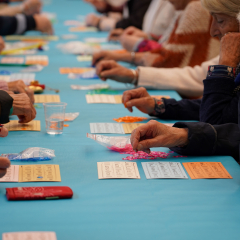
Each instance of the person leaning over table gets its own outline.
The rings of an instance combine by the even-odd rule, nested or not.
[[[131,143],[135,151],[141,150],[149,152],[151,147],[168,147],[179,154],[195,156],[220,155],[229,155],[233,157],[240,163],[239,156],[240,130],[240,126],[236,124],[240,116],[240,87],[236,88],[236,85],[240,86],[240,73],[234,81],[233,73],[236,71],[238,73],[240,69],[233,69],[233,67],[238,65],[240,60],[240,54],[238,50],[240,49],[240,34],[236,33],[231,33],[222,38],[222,48],[220,62],[225,65],[213,66],[218,70],[214,73],[214,69],[204,83],[207,93],[205,97],[207,101],[205,105],[207,109],[201,107],[201,112],[205,112],[206,115],[210,114],[211,121],[213,121],[212,125],[208,123],[201,122],[197,123],[181,122],[176,123],[173,127],[169,127],[156,121],[152,121],[134,130],[131,136]],[[141,106],[136,100],[139,109],[151,112],[151,98],[146,98]],[[123,102],[132,112],[132,104],[128,105],[129,94],[123,95]],[[157,112],[161,113],[165,109],[156,104],[152,113],[159,116]],[[225,118],[225,124],[217,125],[219,118]],[[231,111],[234,116],[234,121],[228,115]],[[231,96],[235,87],[234,96]],[[226,108],[230,108],[229,112]],[[186,113],[182,112],[183,116]],[[235,121],[236,123],[230,123]]]
[[[123,14],[121,19],[117,18],[113,18],[101,17],[91,14],[86,17],[86,21],[87,25],[97,27],[99,28],[99,30],[109,31],[112,29],[116,29],[118,33],[119,32],[123,32],[123,29],[125,29],[130,26],[134,26],[140,29],[142,29],[143,22],[144,16],[147,11],[150,4],[152,0],[130,0],[126,1],[122,1],[120,2],[124,4],[123,10]]]
[[[208,71],[208,66],[218,64],[219,56],[211,60],[204,62],[200,66],[179,68],[165,68],[139,67],[135,70],[125,68],[113,61],[103,61],[97,64],[97,73],[103,80],[110,79],[120,82],[127,83],[131,83],[137,86],[143,86],[150,89],[166,89],[175,90],[184,97],[189,98],[196,98],[202,96],[203,92],[203,79],[205,78]],[[220,38],[227,32],[234,32],[238,31],[238,24],[236,18],[240,4],[240,0],[220,0],[215,3],[214,0],[209,0],[209,3],[213,3],[215,7],[214,9],[206,8],[213,14],[213,21],[211,27],[211,34]]]
[[[136,52],[117,53],[110,51],[102,51],[94,53],[92,64],[94,65],[98,62],[104,60],[109,60],[122,61],[135,64],[135,65],[172,68],[173,67],[181,67],[198,65],[205,61],[209,60],[218,55],[219,49],[219,40],[210,35],[209,32],[211,25],[212,18],[209,12],[201,6],[201,2],[198,0],[171,0],[171,2],[174,6],[176,10],[183,10],[179,17],[175,19],[174,28],[170,27],[171,33],[167,32],[167,36],[160,39],[161,45],[157,44],[157,48],[151,51],[134,53]],[[141,48],[145,48],[144,43]]]
[[[203,98],[198,100],[191,100],[185,99],[178,101],[174,99],[156,99],[150,96],[145,88],[140,88],[124,92],[122,101],[131,113],[133,111],[133,107],[137,107],[141,111],[148,114],[162,119],[183,120],[196,120],[212,124],[238,123],[238,115],[237,111],[238,107],[238,92],[240,89],[240,69],[239,65],[240,59],[240,33],[230,33],[222,38],[221,43],[220,60],[219,65],[211,66],[209,68],[209,72],[207,77],[204,81],[204,91]]]
[[[129,51],[133,51],[133,48],[140,39],[153,39],[158,40],[163,37],[165,32],[172,32],[174,25],[174,20],[172,20],[177,18],[179,14],[175,10],[174,6],[168,1],[164,0],[152,0],[150,5],[144,17],[143,22],[142,30],[139,29],[133,26],[128,27],[124,30],[120,29],[112,30],[109,35],[108,39],[111,41],[120,41],[122,45],[125,49]]]

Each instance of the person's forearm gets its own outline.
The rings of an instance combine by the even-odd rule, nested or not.
[[[154,116],[156,116],[161,119],[172,120],[194,120],[198,121],[199,119],[199,113],[201,102],[201,100],[189,100],[185,99],[183,100],[177,101],[174,99],[164,99],[164,97],[162,103],[156,103]]]
[[[175,147],[170,149],[178,153],[189,156],[202,156],[221,155],[225,155],[232,156],[235,160],[239,161],[239,156],[240,132],[239,128],[237,124],[211,125],[207,123],[198,122],[200,123],[176,123],[173,127],[182,128],[188,128],[188,139],[189,141],[187,146],[183,147]]]
[[[225,66],[210,66],[208,74],[207,79],[203,81],[204,85],[204,93],[200,110],[200,121],[205,122],[212,124],[238,123],[238,116],[237,112],[238,104],[238,96],[233,94],[235,87],[234,78],[235,70],[229,67]],[[232,72],[229,70],[232,69]]]
[[[177,91],[180,94],[186,97],[199,97],[203,95],[203,79],[206,78],[208,66],[218,64],[219,56],[209,61],[205,62],[200,66],[180,68],[161,68],[143,67],[139,67],[139,73],[138,86],[143,86],[146,88],[165,89],[169,89]]]

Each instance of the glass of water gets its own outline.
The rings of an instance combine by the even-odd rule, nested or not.
[[[67,105],[66,103],[43,103],[44,107],[45,116],[46,126],[46,131],[47,133],[52,135],[61,134],[63,133],[63,129],[65,114],[65,109]]]

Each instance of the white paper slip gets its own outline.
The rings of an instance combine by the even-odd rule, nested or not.
[[[108,42],[108,39],[106,38],[85,38],[85,42],[90,43],[104,43]]]
[[[57,240],[56,233],[54,232],[11,232],[9,233],[3,233],[2,238],[2,240]]]
[[[180,162],[142,162],[142,166],[147,179],[188,179],[188,178]]]
[[[90,129],[91,133],[108,133],[121,134],[125,134],[125,132],[122,124],[116,123],[90,123]]]
[[[0,81],[2,81],[9,82],[10,80],[10,75],[0,75]]]
[[[77,60],[81,62],[87,62],[85,61],[89,62],[87,61],[92,61],[93,58],[92,55],[80,55],[82,56],[77,56]]]
[[[122,101],[122,96],[120,95],[115,95],[101,94],[97,94],[91,95],[87,94],[86,96],[86,100],[88,104],[96,103],[100,103],[115,104],[120,104]]]
[[[31,81],[34,81],[35,80],[35,76],[37,76],[33,73],[15,73],[10,75],[10,80],[9,80],[10,82],[18,80],[22,80],[26,85],[30,85]]]
[[[98,171],[98,178],[101,179],[140,179],[140,176],[138,168],[136,163],[134,162],[99,162],[97,163]]]
[[[7,170],[7,172],[5,176],[1,178],[0,177],[0,182],[18,182],[19,178],[19,165],[11,165]]]
[[[71,85],[71,88],[75,90],[93,90],[104,89],[108,89],[109,87],[109,85],[107,84],[94,84],[90,85]]]

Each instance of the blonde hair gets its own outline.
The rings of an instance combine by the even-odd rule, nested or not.
[[[202,5],[210,12],[213,13],[222,13],[228,15],[228,16],[237,17],[239,13],[240,9],[240,0],[201,0]]]

